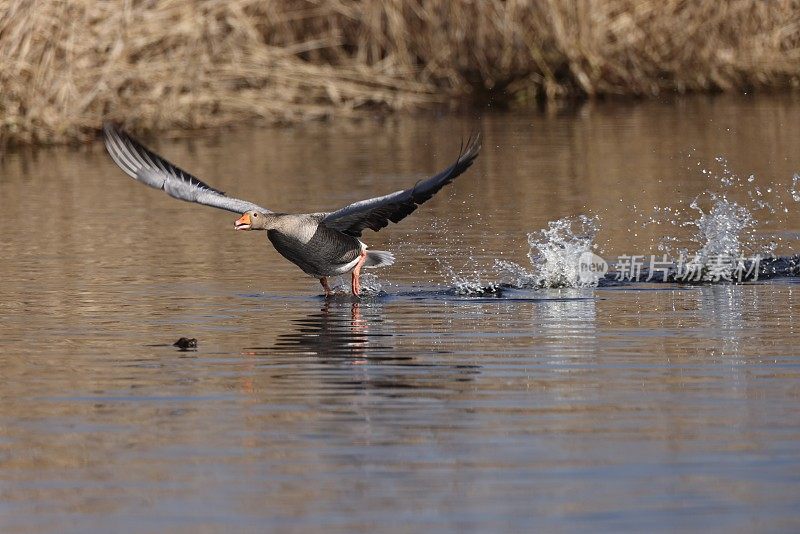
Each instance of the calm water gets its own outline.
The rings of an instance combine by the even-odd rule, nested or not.
[[[461,138],[478,126],[484,133],[484,150],[474,168],[401,224],[364,237],[369,246],[395,251],[398,262],[366,279],[372,293],[358,304],[343,296],[325,303],[318,284],[274,253],[261,233],[233,232],[233,214],[176,201],[130,180],[95,146],[4,153],[0,167],[0,526],[4,532],[169,532],[274,531],[320,532],[644,530],[798,531],[800,523],[800,285],[789,276],[752,284],[641,284],[604,288],[512,289],[495,298],[473,290],[496,282],[519,283],[519,274],[542,282],[542,264],[531,263],[529,238],[564,249],[557,239],[537,233],[553,221],[583,214],[596,218],[590,244],[604,258],[698,251],[714,240],[699,229],[702,216],[731,224],[712,208],[721,197],[753,218],[729,234],[741,254],[800,252],[800,204],[792,198],[793,174],[800,171],[800,98],[773,97],[760,99],[694,98],[674,102],[592,106],[570,113],[489,115],[481,119],[442,117],[199,134],[191,140],[147,140],[159,152],[225,191],[283,211],[319,211],[398,189],[452,162]],[[198,350],[182,352],[170,345],[181,336],[198,338]]]

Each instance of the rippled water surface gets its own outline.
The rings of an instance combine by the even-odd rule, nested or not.
[[[474,168],[403,222],[364,238],[371,247],[393,251],[398,259],[393,267],[368,272],[368,296],[357,302],[343,295],[324,301],[319,285],[274,253],[262,233],[233,232],[234,214],[179,202],[123,176],[99,146],[7,151],[0,162],[0,525],[4,532],[166,532],[273,531],[321,532],[638,530],[797,531],[800,527],[800,287],[791,275],[739,285],[638,283],[600,287],[534,287],[581,284],[541,282],[574,243],[611,261],[620,256],[695,253],[712,250],[784,256],[800,253],[800,196],[794,174],[800,171],[800,101],[793,96],[596,105],[565,113],[391,119],[381,122],[316,124],[285,129],[200,133],[187,140],[145,139],[154,149],[228,193],[283,211],[321,211],[404,187],[452,162],[462,138],[480,127],[485,146]],[[560,241],[541,231],[583,214],[593,230],[585,240]],[[171,345],[179,337],[197,338],[197,350],[181,351]]]

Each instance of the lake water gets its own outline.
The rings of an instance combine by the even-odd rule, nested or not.
[[[195,134],[190,140],[144,139],[153,149],[227,193],[282,211],[321,211],[404,187],[452,162],[462,139],[477,128],[484,133],[483,151],[473,168],[399,225],[363,235],[370,247],[396,253],[395,266],[369,272],[365,299],[322,299],[320,286],[274,252],[262,233],[233,232],[234,214],[176,201],[121,174],[98,144],[81,148],[21,149],[4,153],[0,165],[0,526],[4,532],[444,532],[619,531],[798,531],[800,525],[800,284],[790,275],[749,283],[632,283],[597,286],[574,278],[575,257],[588,250],[619,266],[619,257],[737,256],[788,256],[800,252],[800,148],[800,97],[695,97],[661,102],[595,104],[565,112],[419,117]],[[180,351],[171,344],[180,337],[197,338],[197,350]]]

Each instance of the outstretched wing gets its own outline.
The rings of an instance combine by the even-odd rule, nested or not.
[[[224,192],[217,190],[148,149],[121,129],[107,123],[103,128],[105,146],[112,159],[129,176],[151,187],[162,190],[172,197],[189,202],[193,202],[241,214],[251,209],[266,213],[271,211],[244,200],[227,197]]]
[[[431,198],[440,190],[469,168],[478,155],[481,147],[479,133],[474,138],[470,138],[455,163],[435,176],[419,182],[412,188],[395,192],[385,196],[368,199],[357,202],[333,212],[320,214],[321,221],[325,226],[355,237],[360,237],[363,230],[367,228],[377,231],[387,226],[389,221],[397,223],[417,209],[418,206]]]

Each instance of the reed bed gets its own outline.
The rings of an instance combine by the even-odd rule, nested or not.
[[[0,142],[48,143],[93,138],[103,119],[119,120],[134,130],[212,127],[251,121],[275,123],[438,106],[525,106],[567,98],[612,95],[654,95],[665,92],[718,91],[797,87],[800,74],[800,1],[784,0],[378,0],[360,2],[341,0],[198,0],[190,1],[0,0]]]

